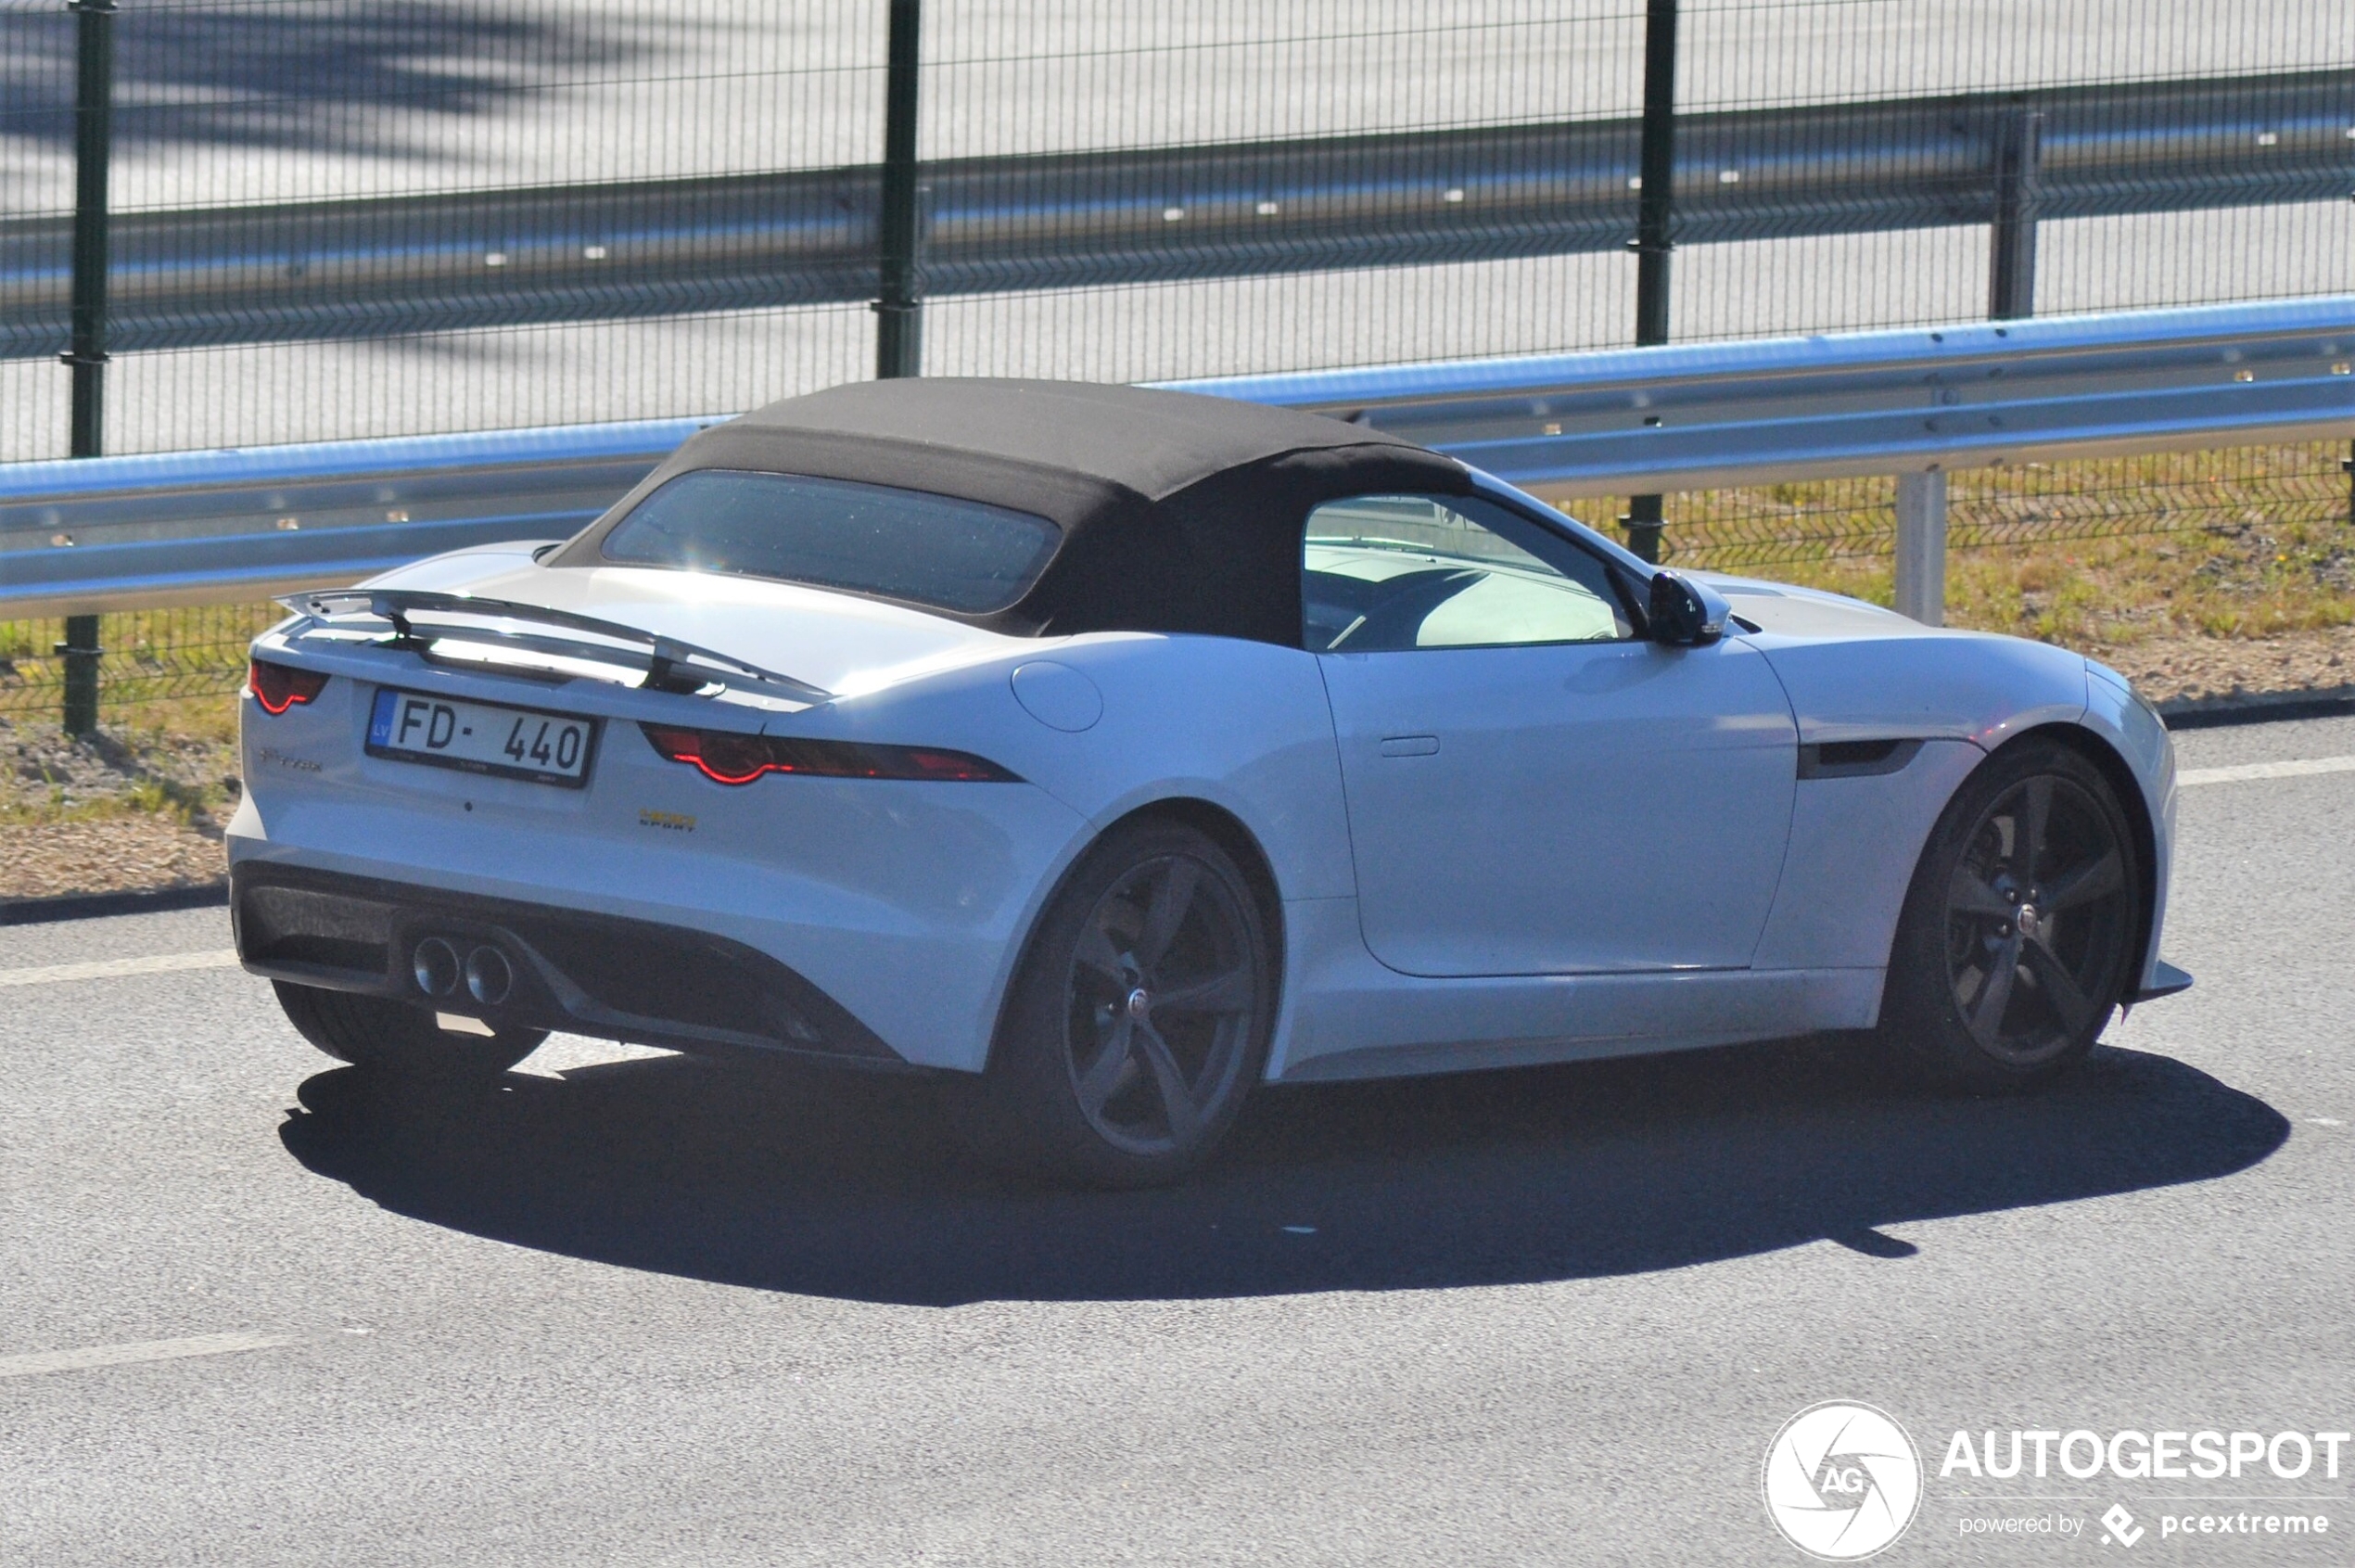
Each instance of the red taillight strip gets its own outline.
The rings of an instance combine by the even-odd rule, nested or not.
[[[281,715],[293,706],[307,703],[318,696],[329,679],[326,674],[256,658],[249,664],[248,689],[265,711],[273,715]]]
[[[640,726],[657,753],[670,760],[691,765],[716,783],[741,786],[770,772],[841,778],[1005,783],[1022,782],[1019,776],[978,756],[947,749],[711,732],[647,723]]]

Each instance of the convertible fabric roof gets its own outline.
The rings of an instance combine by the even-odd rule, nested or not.
[[[680,473],[701,468],[749,469],[889,485],[1007,506],[1046,517],[1063,529],[1063,542],[1030,590],[1006,611],[956,618],[1020,635],[1119,630],[1208,633],[1297,645],[1301,626],[1300,538],[1307,512],[1321,502],[1368,493],[1464,493],[1469,472],[1453,460],[1371,428],[1318,415],[1193,394],[1087,383],[977,378],[910,378],[855,383],[773,404],[694,436],[592,527],[546,562],[553,567],[597,565],[603,538],[643,496]]]

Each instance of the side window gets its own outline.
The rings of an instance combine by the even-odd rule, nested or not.
[[[1609,641],[1631,637],[1634,630],[1602,563],[1569,541],[1480,498],[1381,494],[1329,503],[1310,513],[1304,539],[1304,644],[1312,652],[1366,652]]]

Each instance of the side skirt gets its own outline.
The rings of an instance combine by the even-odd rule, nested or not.
[[[1402,975],[1372,960],[1356,931],[1354,899],[1297,900],[1287,906],[1294,970],[1267,1077],[1270,1081],[1296,1082],[1418,1075],[1651,1053],[1872,1026],[1878,1018],[1884,968],[1687,971],[1640,974],[1431,979]]]

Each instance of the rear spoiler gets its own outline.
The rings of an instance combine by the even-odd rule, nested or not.
[[[626,624],[536,605],[427,591],[363,588],[306,592],[282,597],[277,602],[299,615],[330,624],[365,616],[388,623],[394,632],[385,644],[413,648],[430,658],[438,637],[451,636],[575,659],[643,669],[642,688],[694,695],[715,687],[765,690],[808,706],[829,701],[835,695],[816,685],[769,670],[717,652]],[[501,622],[559,628],[587,635],[590,640],[513,630]],[[420,618],[444,624],[421,631],[416,624]]]

